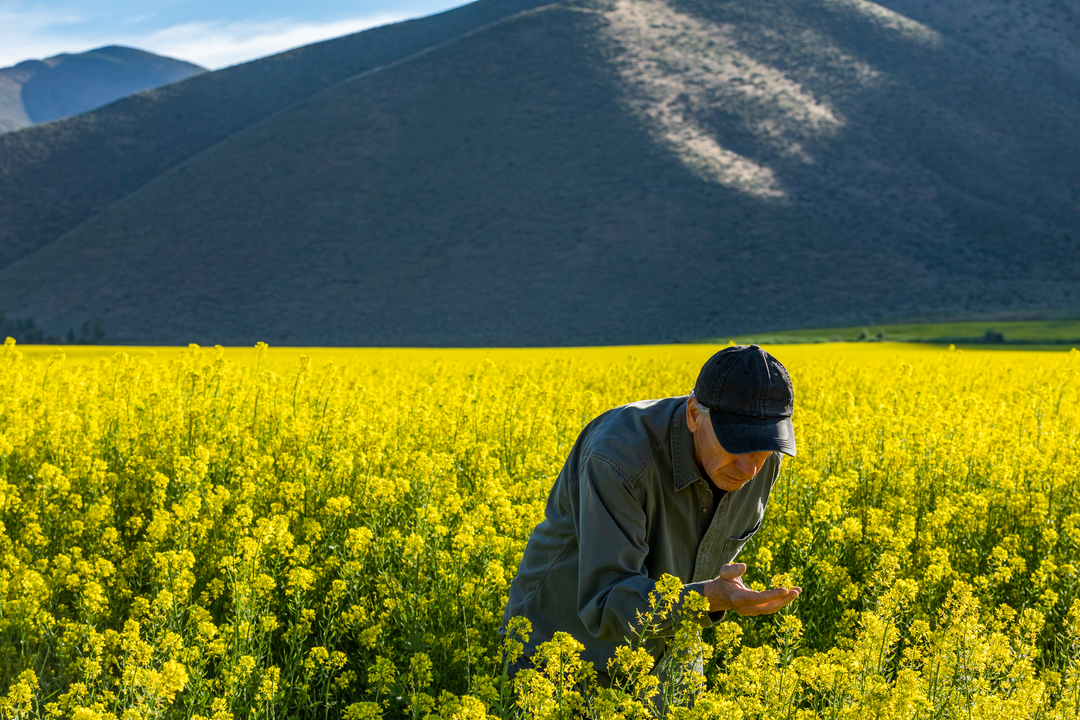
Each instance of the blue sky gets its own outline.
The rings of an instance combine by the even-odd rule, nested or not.
[[[80,52],[106,45],[126,45],[194,62],[213,70],[313,42],[412,17],[424,16],[466,3],[462,0],[323,0],[97,0],[0,0],[0,67],[6,67],[26,59],[38,59],[66,52]]]

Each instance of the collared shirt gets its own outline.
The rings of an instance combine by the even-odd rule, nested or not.
[[[770,492],[780,470],[780,454],[772,454],[753,479],[737,491],[724,493],[716,508],[709,481],[701,476],[695,459],[693,437],[686,424],[686,396],[633,403],[605,412],[583,429],[549,495],[544,519],[529,538],[517,575],[512,582],[503,621],[521,614],[533,623],[524,655],[530,656],[537,645],[551,639],[556,631],[568,632],[586,647],[581,657],[602,673],[635,622],[637,612],[645,610],[656,581],[666,573],[682,579],[685,591],[703,592],[704,584],[718,575],[722,565],[732,562],[760,526]],[[663,652],[663,639],[651,640],[647,648],[657,657]]]

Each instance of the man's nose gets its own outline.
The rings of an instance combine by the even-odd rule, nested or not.
[[[736,468],[742,478],[747,479],[754,477],[758,473],[758,468],[755,457],[752,454],[736,456]]]

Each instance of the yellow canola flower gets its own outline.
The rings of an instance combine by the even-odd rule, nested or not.
[[[878,343],[770,348],[790,369],[795,385],[799,457],[785,461],[763,525],[740,556],[755,587],[801,585],[804,595],[778,616],[703,623],[687,616],[673,633],[668,657],[654,658],[632,632],[609,669],[581,662],[575,638],[559,635],[514,682],[503,672],[519,660],[529,628],[515,620],[504,639],[498,633],[509,587],[532,528],[541,520],[548,492],[581,428],[602,411],[625,402],[687,393],[713,346],[527,350],[349,350],[66,348],[64,353],[6,343],[0,355],[0,628],[3,663],[0,714],[5,718],[377,718],[598,717],[761,718],[1076,717],[1080,699],[1080,353],[975,352]],[[677,581],[665,581],[641,621],[656,624],[668,613],[702,611],[701,600],[679,598]]]

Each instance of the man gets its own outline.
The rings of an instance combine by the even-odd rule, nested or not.
[[[776,359],[756,345],[727,347],[704,364],[691,396],[639,402],[605,412],[583,429],[550,493],[543,522],[534,530],[511,586],[503,623],[520,614],[532,621],[530,640],[515,670],[525,666],[536,646],[551,639],[556,631],[566,631],[586,647],[581,656],[602,674],[663,573],[680,577],[686,590],[701,593],[709,601],[708,625],[729,608],[744,616],[775,612],[793,601],[801,591],[799,587],[755,593],[741,582],[746,565],[731,563],[761,525],[770,492],[780,470],[781,452],[794,457],[796,450],[792,426],[793,392],[788,372]],[[654,656],[663,652],[663,640],[649,643]]]

